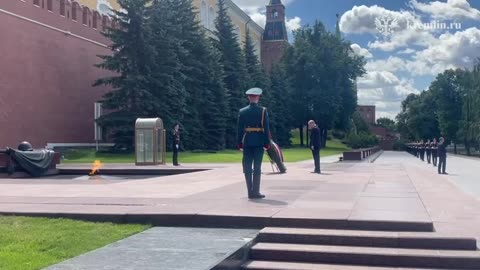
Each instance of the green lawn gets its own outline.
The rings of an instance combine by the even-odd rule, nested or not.
[[[100,160],[104,163],[134,163],[134,154],[117,154],[98,152],[98,153],[93,150],[70,150],[64,153],[65,160],[63,160],[63,163],[92,163],[96,160]],[[179,159],[180,163],[232,163],[241,162],[242,154],[240,151],[234,150],[225,150],[214,153],[203,153],[181,152],[179,155]],[[285,162],[294,162],[311,159],[312,158],[311,153],[308,148],[302,148],[296,145],[295,147],[282,149],[284,154]],[[339,141],[333,140],[327,142],[327,147],[321,151],[321,156],[326,156],[338,154],[349,148]],[[172,153],[167,153],[167,163],[172,164]],[[268,158],[266,155],[263,161],[268,162]]]
[[[140,232],[150,227],[145,225],[121,225],[109,223],[97,223],[60,219],[35,218],[21,217],[0,216],[0,269],[5,270],[16,269],[20,270],[39,269],[85,253]]]

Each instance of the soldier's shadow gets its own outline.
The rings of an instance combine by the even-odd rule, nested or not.
[[[265,175],[280,175],[285,174],[287,173],[275,172],[268,172],[270,173],[265,173]]]
[[[270,205],[275,206],[281,206],[288,205],[288,203],[283,201],[274,200],[268,199],[261,199],[257,200],[249,200],[254,203]]]

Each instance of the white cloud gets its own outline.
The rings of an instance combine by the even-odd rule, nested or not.
[[[356,44],[352,44],[351,47],[353,51],[356,55],[362,56],[366,58],[371,58],[374,56],[367,50],[369,49],[362,48],[360,45]]]
[[[413,50],[415,49],[408,48],[407,49],[400,51],[397,52],[397,54],[411,54],[417,51]]]
[[[376,24],[376,19],[387,18],[391,19],[396,22],[391,24],[395,32],[404,30],[408,28],[409,23],[420,21],[414,14],[408,11],[392,11],[376,5],[368,7],[368,6],[363,5],[361,6],[355,6],[350,10],[343,14],[340,19],[340,28],[342,32],[349,33],[354,33],[358,34],[369,33],[377,35],[381,33],[377,29],[379,25]]]
[[[480,29],[476,28],[470,28],[463,31],[459,31],[453,34],[447,32],[447,33],[441,35],[426,49],[416,52],[413,57],[413,60],[408,62],[407,67],[413,74],[422,75],[428,74],[435,75],[449,68],[468,68],[472,66],[476,58],[480,57]]]
[[[359,104],[370,105],[375,105],[377,108],[377,117],[385,117],[394,118],[400,109],[401,101],[404,100],[407,95],[411,93],[420,93],[414,86],[413,80],[404,78],[399,78],[391,72],[387,71],[370,71],[362,77],[358,79],[358,92]]]
[[[373,50],[379,50],[392,53],[389,57],[379,59],[371,56],[366,65],[367,74],[358,79],[358,90],[359,104],[377,105],[377,116],[394,118],[400,109],[400,103],[408,94],[421,92],[415,87],[415,79],[419,76],[431,76],[432,80],[439,73],[451,68],[469,68],[480,55],[480,27],[475,27],[464,30],[452,27],[448,29],[443,28],[431,29],[421,21],[426,18],[438,20],[443,19],[480,19],[480,11],[471,7],[466,0],[452,0],[434,1],[419,3],[421,0],[410,0],[410,10],[392,11],[379,6],[356,6],[343,14],[340,20],[340,28],[342,32],[349,34],[371,34],[373,38],[367,45],[365,49],[358,45],[352,45],[352,49],[358,54],[367,53],[377,55]],[[382,33],[376,28],[381,28],[386,25],[391,27],[388,34]],[[375,23],[377,18],[382,18],[385,20]]]
[[[431,33],[432,29],[422,29],[418,27],[412,27],[412,25],[422,25],[419,16],[409,11],[392,11],[376,5],[368,7],[364,5],[360,6],[355,6],[350,10],[344,13],[340,19],[340,28],[343,33],[363,34],[368,33],[376,36],[376,40],[368,43],[368,47],[372,49],[379,49],[385,51],[393,51],[399,48],[406,47],[410,44],[422,46],[427,46],[435,38]],[[389,27],[389,31],[382,32],[386,27]],[[384,35],[385,32],[389,32],[389,35]],[[387,21],[382,21],[384,19]]]
[[[300,28],[301,26],[301,18],[297,17],[295,17],[291,19],[287,19],[286,23],[286,27],[288,31],[294,31]]]
[[[255,23],[256,23],[263,28],[265,27],[266,21],[266,16],[264,14],[258,13],[253,13],[249,15]]]
[[[399,84],[400,80],[391,72],[385,71],[370,71],[362,77],[359,78],[357,82],[358,84],[358,88],[361,89],[370,89],[388,87]]]
[[[399,57],[391,56],[386,59],[382,59],[374,60],[367,62],[366,66],[365,67],[367,71],[372,71],[381,70],[385,71],[394,72],[404,70],[407,68],[407,62]]]
[[[406,30],[395,32],[388,38],[368,43],[368,47],[372,49],[379,49],[385,51],[390,52],[394,51],[398,49],[407,47],[410,45],[415,45],[423,47],[428,47],[436,38],[429,32],[424,30],[418,29],[406,29]]]
[[[467,0],[448,0],[445,2],[435,1],[427,3],[421,3],[416,0],[410,0],[410,6],[415,9],[424,13],[430,14],[434,19],[452,20],[461,19],[469,19],[480,20],[480,10],[471,7]]]

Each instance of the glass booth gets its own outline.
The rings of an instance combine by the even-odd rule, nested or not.
[[[163,121],[159,118],[137,118],[135,125],[135,165],[151,165],[166,164],[166,132],[163,125]]]

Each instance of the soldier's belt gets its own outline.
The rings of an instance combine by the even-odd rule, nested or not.
[[[264,128],[245,128],[245,131],[248,132],[263,132],[264,130]]]

